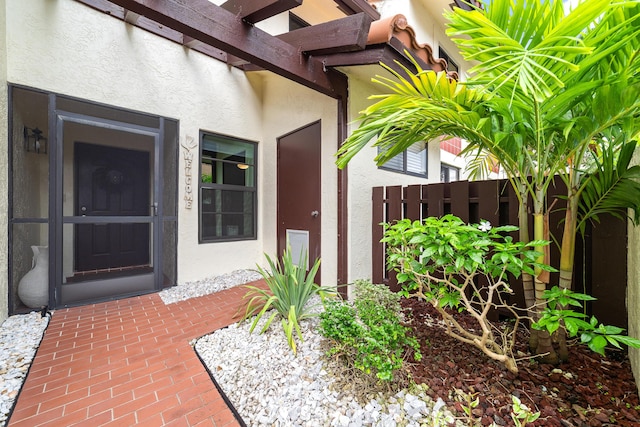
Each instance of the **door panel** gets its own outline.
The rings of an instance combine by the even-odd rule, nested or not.
[[[75,216],[148,216],[150,212],[150,202],[149,153],[145,152],[84,143],[76,143],[74,150],[76,177],[75,181],[76,189]],[[77,224],[76,229],[75,271],[84,271],[132,266],[148,265],[150,260],[150,227],[148,223],[114,223],[103,224]]]
[[[308,255],[309,263],[313,263],[321,254],[321,122],[318,121],[278,138],[277,191],[278,243],[278,254],[281,255],[286,246],[287,229],[297,235],[301,235],[308,230],[309,240],[309,251]],[[299,253],[292,253],[294,261],[298,261]],[[316,283],[320,283],[320,272],[316,277]]]

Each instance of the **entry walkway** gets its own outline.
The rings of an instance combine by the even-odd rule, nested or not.
[[[234,315],[246,290],[243,285],[228,290],[168,305],[156,294],[55,311],[52,317],[9,422],[9,427],[68,426],[237,426],[241,425],[218,391],[190,343],[194,339],[235,322]]]

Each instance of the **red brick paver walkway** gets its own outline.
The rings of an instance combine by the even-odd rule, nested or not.
[[[166,306],[156,294],[55,311],[39,348],[8,425],[12,427],[59,426],[236,426],[240,425],[214,385],[191,345],[191,340],[237,321],[233,317],[246,290],[243,286]]]

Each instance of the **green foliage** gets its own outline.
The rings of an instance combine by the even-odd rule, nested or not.
[[[472,410],[479,406],[480,400],[478,396],[479,392],[473,393],[466,393],[462,390],[456,388],[456,400],[460,402],[463,410],[467,418],[467,425],[472,426],[476,425],[478,422],[476,421]]]
[[[637,225],[640,221],[640,165],[630,166],[631,160],[637,146],[636,140],[624,143],[615,143],[606,138],[599,138],[592,146],[594,151],[590,151],[592,158],[594,172],[587,174],[582,185],[579,206],[579,221],[576,228],[584,235],[586,223],[591,220],[599,223],[599,215],[606,213],[622,218],[627,218],[627,209],[631,209],[635,212],[632,218]]]
[[[580,341],[585,344],[593,351],[605,356],[605,348],[609,344],[621,350],[621,344],[640,349],[640,340],[620,334],[625,330],[614,326],[599,324],[597,318],[593,316],[588,320],[585,314],[564,308],[570,306],[582,308],[582,301],[591,301],[596,299],[590,296],[555,286],[551,289],[546,291],[544,296],[547,301],[547,305],[544,310],[540,319],[531,326],[538,330],[546,329],[549,333],[553,333],[561,327],[564,327],[570,337],[580,336]]]
[[[416,360],[420,360],[419,344],[415,338],[408,335],[409,329],[401,324],[399,317],[401,309],[399,302],[399,295],[393,293],[385,285],[375,285],[365,281],[356,281],[355,286],[355,297],[353,303],[332,300],[325,302],[325,312],[321,314],[319,330],[322,335],[330,340],[332,345],[329,355],[342,355],[358,369],[367,374],[373,374],[380,380],[387,382],[394,380],[396,371],[402,369],[406,353],[411,351]]]
[[[295,354],[297,350],[294,338],[294,332],[302,342],[303,339],[299,324],[304,319],[315,316],[307,305],[310,298],[314,295],[324,296],[331,291],[318,285],[314,282],[320,263],[320,259],[316,260],[308,273],[305,258],[302,254],[297,266],[292,259],[290,246],[286,248],[280,260],[273,260],[265,254],[266,259],[269,266],[269,272],[257,265],[258,272],[263,276],[268,286],[268,291],[256,286],[246,286],[249,290],[243,298],[248,299],[241,322],[256,314],[250,329],[250,333],[254,330],[262,316],[271,308],[275,309],[266,322],[260,333],[264,333],[269,327],[278,314],[282,317],[281,323],[289,345]]]
[[[512,403],[513,403],[511,416],[514,422],[517,427],[523,427],[530,423],[535,421],[540,417],[540,412],[533,413],[526,405],[522,404],[519,398],[512,395]]]
[[[398,283],[405,283],[405,295],[423,285],[423,290],[428,300],[437,300],[439,306],[457,307],[460,302],[461,278],[481,275],[487,277],[494,283],[501,282],[501,291],[511,292],[505,274],[510,273],[517,278],[524,272],[533,274],[535,268],[552,271],[552,267],[536,262],[541,253],[533,249],[548,243],[544,241],[534,241],[526,243],[514,241],[508,233],[516,231],[517,227],[512,226],[492,227],[483,225],[468,225],[454,215],[447,215],[441,218],[429,217],[422,222],[405,219],[391,225],[387,224],[383,242],[387,243],[388,251],[387,264],[398,271]],[[425,281],[421,278],[442,272],[443,280]]]
[[[414,295],[425,299],[435,307],[445,320],[448,334],[465,343],[476,346],[489,356],[504,363],[509,370],[516,372],[517,368],[511,350],[516,338],[515,334],[520,316],[512,305],[505,303],[506,295],[512,293],[508,280],[509,273],[517,278],[524,272],[533,274],[535,269],[553,271],[551,267],[538,262],[541,253],[534,249],[549,243],[545,241],[517,242],[507,233],[518,231],[516,226],[491,227],[487,222],[476,225],[468,225],[454,215],[447,215],[441,218],[429,217],[422,222],[405,219],[390,225],[385,223],[386,230],[382,240],[387,246],[387,260],[389,268],[396,270],[398,282],[403,284],[403,294]],[[490,308],[503,308],[511,312],[516,320],[513,328],[497,331],[499,335],[494,334],[494,325],[486,318]],[[458,322],[446,308],[450,308],[467,311],[479,324],[477,329],[473,330]]]
[[[213,178],[211,174],[202,174],[201,177],[201,182],[204,183],[212,183],[212,180]]]

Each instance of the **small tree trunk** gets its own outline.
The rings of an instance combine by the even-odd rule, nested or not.
[[[558,364],[558,357],[551,340],[549,333],[545,331],[537,331],[537,345],[535,349],[535,354],[544,355],[540,360],[544,363]],[[535,301],[534,320],[539,320],[544,309],[545,303],[544,294],[547,288],[546,283],[541,280],[542,269],[535,269]],[[543,240],[545,232],[545,221],[549,218],[542,213],[542,209],[536,209],[534,216],[534,240]],[[538,257],[538,263],[549,263],[544,254]]]
[[[519,195],[518,223],[519,229],[519,241],[526,243],[530,241],[528,203],[528,195],[526,187],[523,182],[518,182],[516,190]],[[527,311],[527,316],[531,319],[535,319],[535,295],[533,275],[523,272],[521,276],[525,306]],[[529,327],[530,334],[529,341],[529,350],[534,353],[538,345],[538,331]]]
[[[572,285],[573,269],[575,257],[575,247],[577,216],[577,210],[578,198],[575,191],[571,188],[568,195],[567,205],[565,213],[565,219],[563,231],[561,251],[559,279],[559,287],[562,289],[568,289],[572,290]],[[559,328],[557,338],[560,349],[560,359],[564,361],[568,360],[569,356],[566,341],[566,332],[563,328]]]

